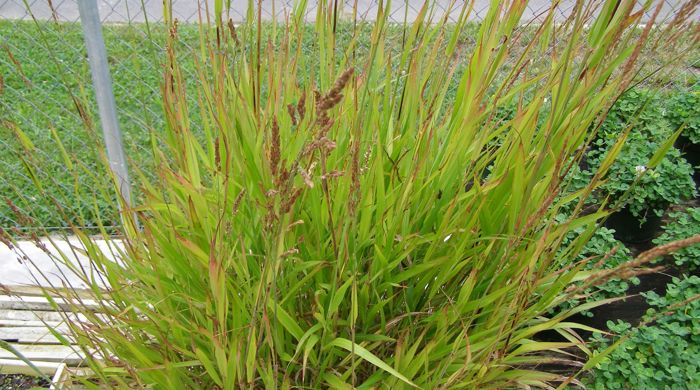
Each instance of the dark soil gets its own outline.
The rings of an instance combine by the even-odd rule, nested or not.
[[[49,387],[50,382],[44,379],[38,377],[19,374],[0,374],[0,390],[20,390],[29,389],[37,387]]]
[[[592,317],[577,315],[570,317],[567,321],[579,323],[601,330],[608,330],[607,322],[621,320],[629,323],[634,326],[638,325],[640,321],[650,307],[641,293],[653,291],[660,295],[665,295],[667,284],[671,282],[674,277],[679,277],[683,275],[693,275],[700,276],[700,269],[692,270],[676,266],[671,256],[667,256],[653,266],[664,266],[662,271],[639,276],[640,284],[632,287],[627,291],[628,298],[591,309]],[[623,242],[630,251],[631,256],[635,257],[654,246],[651,240],[662,232],[659,227],[646,241],[638,242]],[[671,207],[662,220],[662,224],[671,223],[668,213],[672,211],[678,211],[691,207],[700,207],[700,199],[694,199]],[[564,337],[553,331],[540,332],[537,337],[544,341],[565,341]],[[579,335],[584,339],[590,338],[591,332],[579,330]]]

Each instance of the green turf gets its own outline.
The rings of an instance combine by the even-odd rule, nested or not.
[[[77,24],[65,24],[1,21],[0,37],[8,37],[0,55],[0,71],[4,86],[0,101],[0,198],[0,226],[5,228],[64,227],[66,220],[59,208],[64,207],[70,222],[88,226],[93,225],[98,214],[110,221],[116,221],[114,211],[107,206],[110,202],[101,194],[92,194],[97,182],[104,182],[104,172],[96,168],[98,142],[100,130],[90,83],[90,75],[84,47],[81,26]],[[162,26],[151,26],[150,36],[143,25],[133,26],[105,26],[104,33],[125,147],[132,165],[148,165],[149,129],[157,129],[162,126],[160,96],[162,46],[164,35]],[[32,158],[40,164],[40,177],[46,189],[56,197],[57,204],[39,193],[27,174],[18,155],[22,151],[8,122],[14,123],[30,136],[36,148]],[[85,166],[81,169],[77,164],[74,173],[66,170],[50,128],[56,130],[70,156]],[[180,33],[183,43],[196,43],[196,28],[187,25]],[[29,221],[16,217],[7,203],[8,198],[33,219]],[[91,115],[87,121],[81,119],[77,103],[85,105],[84,111]],[[183,66],[191,73],[194,62],[183,57]]]

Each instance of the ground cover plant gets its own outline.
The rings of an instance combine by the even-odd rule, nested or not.
[[[607,181],[596,195],[595,201],[600,202],[606,198],[620,207],[624,206],[642,222],[650,215],[662,216],[669,206],[694,197],[696,193],[692,177],[693,167],[681,157],[681,152],[673,147],[658,166],[648,170],[645,164],[671,134],[679,129],[683,123],[679,120],[670,121],[666,112],[668,108],[662,103],[663,97],[653,90],[633,89],[624,94],[613,106],[602,125],[597,137],[586,156],[587,169],[579,174],[583,176],[576,181],[585,181],[592,177],[609,151],[614,148],[620,135],[629,129],[626,143],[615,162],[608,171]]]
[[[364,52],[358,49],[357,27],[344,43],[336,39],[337,10],[331,2],[321,2],[313,29],[315,59],[302,56],[305,3],[298,4],[286,23],[273,23],[267,36],[254,16],[254,2],[247,23],[236,27],[226,19],[223,1],[210,4],[215,18],[197,29],[198,46],[193,51],[177,45],[180,29],[165,9],[168,26],[162,83],[163,127],[151,133],[150,156],[156,175],[137,169],[134,174],[142,196],[130,206],[121,199],[123,248],[112,248],[121,260],[115,263],[84,230],[72,229],[92,261],[92,269],[73,267],[102,306],[99,315],[81,306],[77,293],[61,293],[86,320],[67,319],[97,378],[114,387],[187,388],[470,388],[545,387],[575,380],[544,369],[541,364],[573,364],[564,348],[577,348],[588,357],[588,369],[605,354],[592,354],[567,318],[598,304],[594,302],[550,315],[550,310],[614,275],[615,269],[584,275],[585,262],[560,268],[562,243],[572,230],[584,229],[563,248],[565,255],[576,259],[607,212],[603,209],[581,213],[585,200],[599,186],[627,139],[623,131],[587,186],[562,198],[562,181],[592,138],[589,129],[599,127],[611,102],[630,86],[645,43],[671,43],[685,16],[662,28],[635,27],[642,14],[634,9],[634,0],[597,3],[578,2],[571,18],[555,24],[553,8],[541,25],[524,35],[518,26],[527,2],[493,2],[470,47],[457,44],[471,7],[462,8],[458,21],[447,29],[445,19],[433,19],[427,2],[415,22],[403,27],[398,41],[381,6]],[[674,132],[644,164],[653,170],[674,143]],[[11,128],[27,157],[36,147],[18,125]],[[560,333],[563,342],[542,342],[536,336],[545,330]],[[196,82],[184,76],[183,59],[194,62]],[[501,121],[493,118],[517,100],[515,112]],[[37,176],[30,156],[22,159],[29,177]],[[573,200],[578,202],[561,221],[561,209]],[[456,84],[454,99],[447,104],[448,91]],[[515,63],[505,63],[516,47]],[[3,233],[2,239],[12,246],[12,236]],[[54,258],[71,266],[68,256]],[[107,195],[113,187],[96,188]],[[75,161],[67,153],[66,166]]]
[[[656,168],[648,168],[645,163],[656,151],[661,144],[663,139],[652,140],[639,131],[634,131],[629,134],[627,143],[608,173],[607,182],[598,194],[600,201],[605,198],[629,209],[631,213],[641,221],[653,214],[661,217],[669,206],[693,198],[696,194],[695,184],[692,177],[693,169],[691,165],[683,159],[679,150],[673,147]],[[600,152],[588,153],[591,171],[587,173],[590,178],[600,165],[605,154],[614,146],[616,141],[608,139],[606,149]]]
[[[672,97],[671,103],[668,112],[668,116],[672,124],[677,127],[684,126],[683,135],[689,139],[692,143],[700,145],[700,84],[686,92],[678,94]]]
[[[700,352],[700,302],[696,299],[700,291],[700,279],[696,276],[687,277],[677,278],[668,286],[668,291],[662,295],[651,292],[644,294],[652,308],[648,311],[643,324],[637,328],[632,328],[629,324],[622,322],[609,324],[609,328],[617,336],[612,340],[598,336],[596,341],[602,349],[616,341],[620,342],[620,346],[598,365],[590,379],[590,389],[610,389],[647,388],[662,389],[690,389],[700,386],[700,367],[696,358]]]
[[[664,244],[672,241],[689,237],[700,233],[700,207],[691,208],[680,211],[674,211],[669,214],[669,223],[663,227],[663,234],[654,240],[655,245]],[[683,249],[673,254],[672,258],[675,265],[684,270],[691,271],[695,271],[700,265],[700,246],[692,246]]]
[[[585,264],[582,269],[583,272],[596,272],[602,269],[614,269],[632,260],[632,256],[629,249],[621,242],[615,239],[613,235],[614,231],[601,226],[594,231],[587,243],[573,260],[566,252],[562,251],[560,260],[562,263],[561,268],[581,262]],[[557,312],[580,305],[583,302],[598,302],[606,299],[625,296],[630,286],[639,284],[640,280],[635,275],[624,279],[612,278],[604,283],[589,288],[581,292],[581,296],[576,296],[571,300],[552,311]],[[561,244],[566,248],[578,235],[587,233],[584,228],[579,228],[570,232]],[[589,311],[582,311],[581,314],[588,316],[594,315]],[[677,239],[690,237],[689,236],[675,237]]]

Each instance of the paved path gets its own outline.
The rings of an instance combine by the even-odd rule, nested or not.
[[[117,23],[152,21],[162,20],[163,0],[97,0],[103,21]],[[53,18],[63,21],[75,21],[79,20],[77,0],[28,0],[32,12],[37,19],[46,20]],[[409,20],[413,20],[424,2],[420,0],[394,0],[392,4],[391,19],[395,21],[403,21],[405,16]],[[173,0],[173,13],[179,20],[194,22],[198,20],[199,8],[199,0]],[[31,15],[27,12],[22,0],[0,0],[0,19],[30,19]],[[280,16],[292,8],[294,0],[262,0],[262,14],[268,20],[274,15]],[[551,0],[530,0],[527,11],[523,14],[523,21],[533,20],[550,6]],[[357,0],[358,12],[367,20],[374,19],[377,8],[377,0]],[[231,17],[238,22],[243,21],[248,5],[248,0],[231,0]],[[487,11],[490,0],[476,0],[471,20],[481,20]],[[561,0],[558,15],[562,18],[566,16],[576,2],[573,0]],[[661,15],[669,15],[683,1],[667,0],[654,0],[666,3]],[[315,17],[315,2],[310,0],[306,18],[310,20]],[[451,0],[435,0],[438,9],[442,10],[446,9]],[[352,10],[355,0],[344,0],[348,13]],[[700,9],[695,9],[695,18],[700,20]],[[456,16],[457,12],[453,12],[450,16]],[[463,4],[463,0],[456,3]]]
[[[31,241],[19,241],[16,248],[11,249],[0,242],[0,285],[29,286],[40,285],[61,287],[63,280],[68,282],[75,288],[88,288],[85,284],[70,271],[69,267],[62,264]],[[42,243],[52,255],[57,256],[61,253],[66,254],[73,264],[89,268],[89,259],[80,253],[82,246],[78,238],[67,238],[69,239],[42,240]],[[95,240],[96,245],[106,254],[111,253],[110,244],[123,249],[123,244],[118,241]],[[37,280],[31,275],[36,274],[37,269],[41,271],[46,279]]]

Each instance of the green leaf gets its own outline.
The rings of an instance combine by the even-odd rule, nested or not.
[[[223,387],[223,381],[220,376],[217,370],[210,359],[207,356],[200,348],[195,349],[195,354],[200,362],[204,367],[206,371],[211,377],[215,383],[222,387]]]
[[[647,164],[647,167],[653,168],[659,165],[668,152],[673,146],[676,140],[683,130],[683,127],[681,127],[658,148]]]
[[[353,282],[353,277],[348,278],[334,294],[330,303],[327,315],[329,317],[333,316],[337,311],[345,296],[347,290]]]
[[[354,354],[377,367],[385,371],[409,385],[418,388],[418,386],[416,385],[407,378],[395,370],[390,366],[366,349],[360,345],[356,344],[349,340],[342,338],[336,338],[327,345],[327,347],[338,347],[346,350]]]
[[[299,341],[305,333],[292,316],[291,316],[278,304],[271,300],[267,302],[271,312],[277,316],[277,319],[287,331],[288,331]]]

